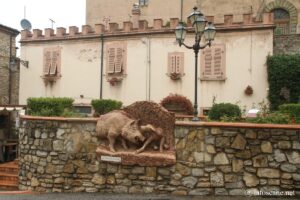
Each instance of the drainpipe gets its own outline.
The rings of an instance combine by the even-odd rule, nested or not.
[[[103,69],[104,53],[104,37],[102,33],[101,35],[101,62],[100,66],[101,64],[100,68],[101,66],[100,75],[100,99],[104,98],[103,97]]]
[[[142,41],[142,43],[146,45],[146,55],[147,59],[146,64],[146,100],[149,101],[151,100],[151,42],[150,38],[143,38]]]
[[[151,99],[151,41],[149,37],[148,39],[148,53],[147,57],[148,57],[147,61],[148,67],[148,74],[149,72],[148,77],[148,101],[152,100]]]
[[[9,106],[12,102],[11,100],[12,96],[12,89],[11,82],[12,78],[11,75],[11,71],[10,64],[12,60],[12,35],[10,35],[10,43],[9,54],[8,71],[8,94],[9,92],[8,96],[9,96],[8,102]],[[11,136],[11,131],[12,133],[11,126],[11,112],[9,112],[8,117],[9,118],[8,125],[9,126],[8,129],[8,134],[7,138],[10,138]]]
[[[11,80],[12,80],[11,73],[10,64],[12,60],[12,36],[10,36],[10,42],[9,55],[8,70],[8,95],[9,97],[8,104],[11,104],[12,100],[11,102],[12,93],[11,95],[12,91]]]
[[[180,19],[182,23],[183,15],[183,0],[181,0],[181,9],[180,14],[181,12],[181,18]]]

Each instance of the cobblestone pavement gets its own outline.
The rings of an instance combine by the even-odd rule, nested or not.
[[[121,195],[113,194],[115,195],[110,194],[90,193],[78,193],[74,194],[74,193],[70,194],[62,193],[52,193],[50,194],[19,194],[0,195],[0,200],[69,200],[67,199],[76,200],[248,200],[246,199],[253,200],[299,200],[299,197],[270,197],[270,198],[243,196],[244,197],[222,196],[217,196],[219,197],[211,196],[190,196],[180,197],[160,195]]]

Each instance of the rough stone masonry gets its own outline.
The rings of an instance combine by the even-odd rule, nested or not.
[[[254,128],[226,126],[222,128],[206,125],[177,122],[175,130],[175,142],[177,163],[169,167],[142,167],[137,165],[129,166],[105,163],[94,153],[99,141],[95,137],[95,120],[46,119],[30,117],[23,117],[20,132],[20,171],[19,186],[21,190],[30,190],[42,192],[96,192],[142,194],[146,193],[184,195],[240,195],[253,194],[260,191],[293,191],[298,196],[300,191],[300,129],[284,129],[260,127]]]

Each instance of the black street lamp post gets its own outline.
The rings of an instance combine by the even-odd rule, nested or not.
[[[206,48],[207,46],[211,46],[211,42],[215,39],[216,30],[212,23],[207,23],[204,16],[201,12],[197,10],[197,7],[194,7],[194,10],[188,18],[188,19],[192,24],[195,29],[195,43],[193,46],[189,46],[184,43],[184,41],[187,31],[183,23],[184,22],[179,22],[179,23],[175,30],[176,39],[178,42],[180,47],[182,45],[189,49],[193,49],[195,54],[195,85],[194,114],[193,121],[201,121],[198,117],[198,107],[197,96],[198,86],[197,82],[198,68],[198,55],[200,50]],[[200,44],[203,34],[205,39],[205,44],[203,45]]]

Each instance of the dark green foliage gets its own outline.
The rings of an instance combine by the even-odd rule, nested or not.
[[[271,110],[277,110],[280,105],[286,103],[298,103],[300,100],[300,55],[277,55],[273,56],[269,56],[267,60],[268,72],[269,90],[269,94],[268,96],[271,106],[270,105]]]
[[[227,122],[229,118],[230,120],[228,121],[236,121],[240,119],[241,117],[241,111],[239,107],[239,106],[229,103],[221,103],[219,104],[214,104],[212,108],[209,112],[209,119],[211,120],[215,120],[220,121],[226,119]]]
[[[273,112],[275,113],[271,113],[264,116],[265,115],[258,115],[257,117],[253,118],[247,118],[246,121],[252,123],[258,123],[275,124],[288,124],[290,121],[290,117],[289,115],[278,112]]]
[[[72,105],[74,100],[71,98],[28,98],[27,101],[28,114],[30,115],[39,116],[62,116],[65,111],[68,110],[72,110]]]
[[[95,115],[102,115],[109,112],[114,110],[121,109],[122,105],[122,102],[114,100],[108,99],[98,99],[96,100],[92,100],[91,105],[92,103],[93,108],[95,111]]]
[[[294,119],[296,123],[300,123],[300,104],[284,104],[280,106],[279,107],[279,111],[282,113],[289,115],[292,120],[292,118]]]

